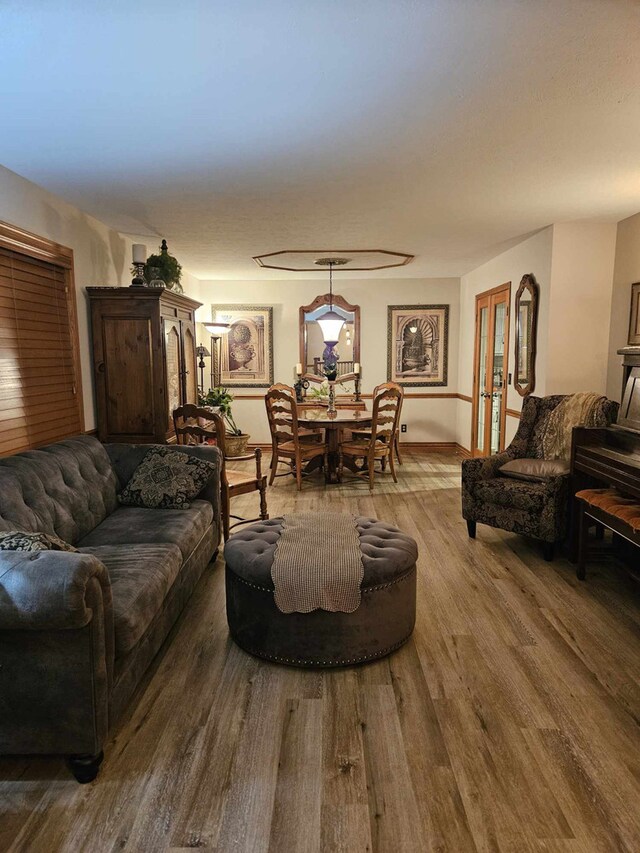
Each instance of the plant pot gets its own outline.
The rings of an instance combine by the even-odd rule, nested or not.
[[[226,458],[241,456],[246,454],[247,444],[250,438],[250,434],[231,435],[227,433],[225,437],[225,452]]]

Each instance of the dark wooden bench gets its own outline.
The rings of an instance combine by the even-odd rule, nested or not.
[[[597,532],[608,529],[636,547],[640,547],[640,503],[612,489],[586,489],[577,493],[579,534],[577,577],[583,581],[586,576],[586,563],[589,541],[589,528],[595,524]],[[630,518],[620,517],[621,512]]]

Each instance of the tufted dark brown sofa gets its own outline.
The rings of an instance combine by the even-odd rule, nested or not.
[[[486,458],[467,459],[462,462],[462,513],[467,522],[469,535],[475,537],[477,522],[543,540],[545,559],[552,560],[555,544],[566,539],[569,507],[569,474],[549,478],[544,482],[528,482],[501,476],[498,469],[511,460],[522,458],[542,459],[542,444],[547,418],[567,395],[552,395],[544,397],[527,396],[524,400],[518,429],[510,445],[502,452]],[[603,419],[608,423],[615,421],[618,409],[617,403],[603,398]]]
[[[0,754],[65,754],[78,781],[90,781],[97,773],[106,736],[117,724],[134,691],[216,551],[220,538],[219,475],[220,455],[216,447],[181,447],[176,449],[214,462],[218,468],[189,510],[152,509],[118,506],[117,494],[149,449],[149,445],[105,445],[90,436],[81,436],[0,460],[0,530],[17,529],[52,533],[78,548],[78,553],[59,551],[25,552],[0,551]]]

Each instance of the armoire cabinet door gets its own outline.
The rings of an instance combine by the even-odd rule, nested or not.
[[[184,357],[184,378],[183,403],[197,404],[197,393],[198,389],[197,384],[196,359],[196,341],[194,324],[187,321],[181,321],[182,336]]]
[[[167,399],[167,408],[166,413],[168,430],[173,430],[173,410],[182,405],[183,394],[182,390],[183,356],[181,337],[180,321],[168,318],[163,318]]]
[[[153,440],[155,434],[154,363],[152,324],[148,316],[122,316],[118,312],[110,315],[105,312],[94,318],[94,362],[97,398],[100,415],[98,427],[99,438],[104,441],[136,441]]]

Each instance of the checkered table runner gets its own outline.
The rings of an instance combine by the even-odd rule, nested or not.
[[[274,595],[276,606],[282,613],[309,612],[318,609],[330,611],[352,612],[358,608],[361,598],[360,587],[364,573],[355,516],[345,513],[310,512],[284,516],[283,529],[276,548],[271,573],[275,588]]]

